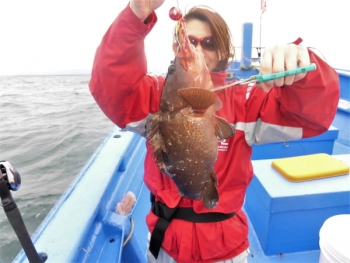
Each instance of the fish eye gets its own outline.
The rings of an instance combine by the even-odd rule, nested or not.
[[[173,64],[171,64],[168,68],[168,74],[170,74],[170,75],[174,73],[176,69],[176,66]]]

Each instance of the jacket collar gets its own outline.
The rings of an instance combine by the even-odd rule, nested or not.
[[[213,83],[214,88],[215,87],[224,85],[226,82],[226,78],[227,74],[226,71],[221,71],[219,72],[210,72],[211,79]]]

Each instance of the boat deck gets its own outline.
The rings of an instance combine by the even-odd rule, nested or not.
[[[145,217],[150,208],[149,192],[143,182],[143,162],[146,150],[145,145],[145,139],[128,132],[123,132],[115,127],[61,197],[33,235],[33,240],[38,252],[44,252],[48,254],[48,262],[146,262],[147,237],[148,231],[145,221]],[[342,88],[341,99],[346,102],[339,106],[333,125],[328,132],[320,136],[297,142],[278,143],[273,145],[274,151],[266,151],[263,146],[253,149],[253,163],[259,165],[259,159],[269,159],[323,152],[335,155],[342,155],[350,162],[350,135],[349,131],[350,111],[348,106],[350,102],[349,91],[349,72],[339,72]],[[319,262],[320,251],[316,243],[316,249],[308,249],[301,252],[275,253],[266,253],[261,244],[258,233],[261,229],[254,225],[247,205],[246,210],[249,221],[249,236],[251,252],[247,262]],[[122,216],[115,213],[115,206],[129,190],[137,196],[137,202],[130,216]],[[350,191],[344,189],[339,192],[344,203],[342,210],[349,214]],[[28,262],[23,251],[18,254],[14,262]],[[328,217],[338,214],[340,210],[333,210],[328,213]],[[304,201],[300,200],[294,204],[306,207]],[[301,246],[296,239],[290,247]],[[124,247],[123,243],[130,234],[131,239]],[[269,156],[265,153],[274,154],[283,154],[279,157]],[[314,217],[313,213],[308,211],[310,218]],[[315,233],[314,228],[313,237],[315,244]],[[307,193],[300,193],[301,198]],[[322,200],[329,200],[324,195]],[[339,186],[346,185],[340,181]],[[328,219],[323,216],[322,220]],[[349,179],[349,174],[345,176]],[[303,235],[308,235],[307,231]],[[321,145],[322,149],[317,147]]]
[[[128,132],[122,132],[116,126],[94,155],[54,207],[34,234],[33,239],[38,252],[46,252],[49,257],[48,262],[146,262],[146,246],[148,230],[144,219],[150,208],[149,193],[142,180],[143,170],[143,160],[145,153],[145,139]],[[249,235],[251,254],[248,259],[249,262],[318,262],[320,251],[318,250],[294,253],[289,253],[266,256],[263,251],[253,226],[249,221]],[[127,217],[116,214],[113,209],[127,191],[134,192],[138,200],[133,210],[132,215]],[[130,217],[133,217],[134,225],[133,233],[129,242],[123,248],[122,244],[131,231]],[[14,262],[28,262],[23,252],[17,256]],[[114,138],[118,134],[121,138]],[[345,148],[338,151],[349,150]]]

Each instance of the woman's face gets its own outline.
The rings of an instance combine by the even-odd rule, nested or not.
[[[192,36],[198,39],[201,39],[205,37],[211,36],[212,34],[208,23],[195,19],[188,21],[187,23],[188,35]],[[208,70],[211,71],[217,67],[219,60],[219,58],[216,53],[216,50],[211,50],[203,49],[199,42],[196,47],[197,50],[201,52],[204,56]]]

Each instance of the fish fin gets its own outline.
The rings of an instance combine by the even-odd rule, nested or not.
[[[157,114],[155,114],[152,118],[147,121],[145,125],[146,131],[146,136],[151,140],[159,130],[159,115]]]
[[[232,137],[235,133],[235,129],[234,129],[233,125],[229,124],[225,119],[220,117],[216,115],[214,115],[215,134],[215,135],[221,139],[224,139]]]
[[[153,118],[148,121],[147,121],[146,125],[147,129],[147,137],[149,138],[149,142],[153,149],[153,151],[152,155],[155,159],[156,163],[160,170],[160,171],[164,173],[166,169],[166,166],[164,158],[165,150],[164,143],[162,138],[159,132],[159,126],[161,121],[161,117],[159,113],[156,113],[153,117]]]
[[[223,107],[221,106],[223,106],[221,101],[219,98],[215,101],[214,106],[215,111],[217,111]]]
[[[212,209],[216,207],[218,203],[219,199],[219,195],[218,191],[216,187],[217,183],[216,173],[212,170],[210,173],[210,175],[209,179],[201,193],[202,199],[204,203],[204,206],[208,209]]]
[[[188,88],[180,89],[177,91],[181,98],[187,102],[193,109],[194,113],[203,113],[211,106],[215,103],[216,108],[220,102],[221,103],[217,96],[214,92],[205,89],[192,87],[193,88]]]

